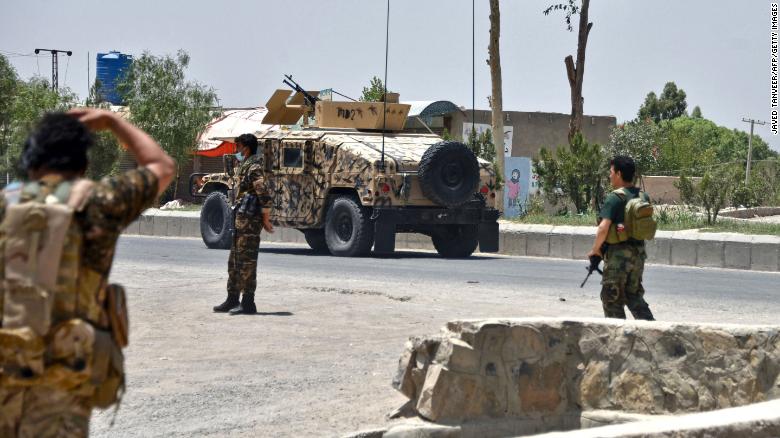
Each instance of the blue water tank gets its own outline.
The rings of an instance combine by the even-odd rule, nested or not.
[[[117,85],[122,79],[125,72],[132,63],[132,56],[115,51],[107,53],[97,53],[96,79],[101,85],[99,91],[104,100],[115,105],[123,105],[122,100],[117,90]]]

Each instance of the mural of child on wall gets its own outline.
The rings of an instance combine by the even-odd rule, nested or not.
[[[518,199],[520,192],[520,173],[519,169],[513,169],[511,172],[511,178],[506,182],[507,194],[510,208],[517,208],[519,203]]]
[[[504,176],[505,185],[504,196],[504,217],[509,218],[516,217],[524,214],[529,193],[532,187],[531,159],[527,157],[506,157],[505,161]]]

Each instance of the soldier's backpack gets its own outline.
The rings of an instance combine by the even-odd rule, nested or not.
[[[4,193],[5,211],[0,224],[0,387],[46,386],[68,391],[76,391],[89,397],[93,406],[107,407],[119,400],[124,388],[123,358],[121,348],[127,345],[127,323],[124,292],[121,286],[107,285],[104,278],[96,272],[81,266],[83,234],[73,215],[84,208],[93,186],[90,180],[64,181],[56,180],[49,184],[33,183],[6,188]]]
[[[654,210],[649,198],[645,193],[641,191],[635,197],[628,189],[623,188],[612,191],[622,200],[627,201],[624,210],[624,222],[621,224],[612,224],[608,236],[607,243],[619,243],[632,239],[641,241],[654,239],[657,228],[657,223],[653,215]]]

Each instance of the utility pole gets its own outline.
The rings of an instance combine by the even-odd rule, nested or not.
[[[752,147],[752,140],[754,129],[754,124],[765,125],[766,122],[752,119],[742,118],[742,121],[745,122],[750,123],[750,133],[749,138],[747,160],[746,171],[745,184],[748,186],[751,167]]]
[[[40,49],[36,48],[34,51],[35,54],[39,54],[41,50],[42,51],[47,51],[51,53],[52,57],[52,90],[58,91],[58,53],[64,53],[68,56],[72,56],[72,51],[67,50],[49,49]]]

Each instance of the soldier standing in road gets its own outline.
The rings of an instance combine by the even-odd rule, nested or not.
[[[237,172],[239,181],[235,209],[235,230],[230,252],[228,266],[227,298],[223,303],[213,308],[214,312],[228,312],[232,315],[243,314],[256,314],[255,299],[257,264],[261,228],[270,233],[274,231],[270,219],[271,198],[265,182],[262,156],[257,153],[258,145],[257,138],[251,134],[244,134],[236,138],[238,157],[241,164]]]
[[[628,307],[635,319],[655,320],[645,299],[642,279],[646,254],[644,241],[624,236],[625,207],[630,199],[642,196],[649,202],[649,197],[633,184],[636,171],[635,160],[626,156],[615,156],[610,162],[610,182],[615,190],[607,195],[604,205],[599,214],[599,224],[595,240],[588,257],[593,256],[603,257],[605,265],[603,272],[601,298],[605,317],[626,319],[624,305]],[[602,253],[604,243],[608,244],[606,252]]]
[[[58,113],[45,115],[24,146],[20,163],[31,181],[8,185],[0,197],[0,377],[0,437],[86,437],[93,407],[105,408],[116,403],[124,389],[123,347],[127,345],[128,338],[124,288],[107,283],[117,240],[122,230],[152,204],[173,179],[175,162],[147,134],[109,111],[94,109],[75,109],[66,114]],[[98,182],[83,179],[87,166],[87,151],[94,141],[90,131],[110,130],[134,156],[140,167]]]

